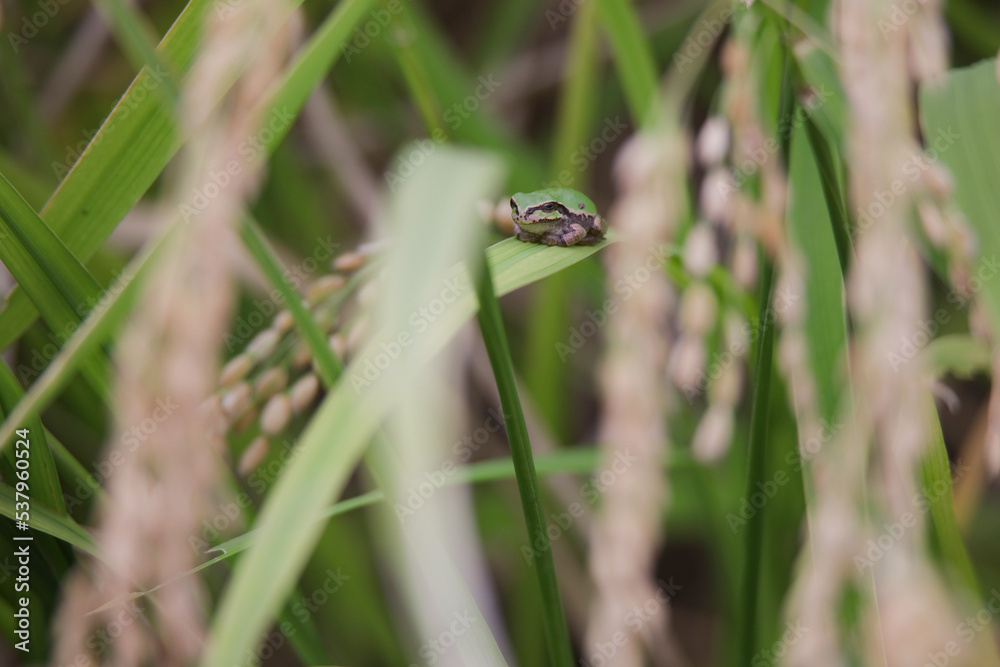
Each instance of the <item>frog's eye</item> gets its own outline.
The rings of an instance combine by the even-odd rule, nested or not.
[[[553,202],[550,202],[543,204],[542,209],[547,212],[555,211],[557,209],[557,205]]]

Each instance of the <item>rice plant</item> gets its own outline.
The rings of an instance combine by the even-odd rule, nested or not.
[[[0,291],[0,664],[71,666],[442,665],[998,667],[1000,395],[990,380],[1000,369],[1000,227],[1000,11],[987,0],[619,0],[453,3],[430,0],[201,0],[156,2],[21,0],[0,6]]]

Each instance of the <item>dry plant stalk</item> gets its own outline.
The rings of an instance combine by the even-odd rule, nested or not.
[[[668,633],[668,604],[661,604],[662,615],[643,627],[641,642],[625,624],[630,609],[666,595],[652,580],[654,558],[661,541],[661,518],[668,488],[663,466],[667,452],[665,379],[661,371],[667,362],[670,331],[667,326],[676,296],[661,268],[661,247],[670,240],[683,206],[683,178],[687,162],[684,140],[674,123],[660,130],[641,133],[633,137],[622,151],[616,164],[621,196],[611,213],[622,239],[606,251],[608,283],[613,286],[623,279],[642,283],[628,298],[621,298],[620,309],[608,318],[607,350],[601,368],[601,386],[604,399],[601,425],[602,463],[599,469],[615,472],[614,480],[603,494],[601,510],[592,529],[590,570],[597,587],[585,644],[588,650],[620,633],[630,638],[615,654],[612,665],[644,665],[643,644],[664,664],[682,665],[683,659]],[[623,470],[613,467],[622,459],[632,462]]]
[[[886,664],[890,667],[919,664],[944,645],[958,620],[945,590],[927,559],[923,515],[914,505],[916,472],[930,438],[927,408],[930,402],[928,378],[918,359],[894,367],[887,361],[901,341],[917,331],[924,315],[926,294],[922,267],[907,225],[916,194],[911,188],[882,209],[873,225],[858,232],[856,255],[848,281],[848,303],[857,332],[850,344],[851,394],[843,429],[813,457],[810,469],[815,491],[810,556],[793,592],[790,615],[810,630],[787,654],[785,665],[833,667],[848,664],[848,639],[843,637],[836,617],[847,586],[857,586],[863,600],[858,643],[866,664]],[[919,149],[913,137],[907,45],[910,26],[883,35],[877,24],[892,12],[891,0],[839,0],[833,6],[841,49],[842,75],[850,109],[847,155],[852,168],[849,186],[853,207],[868,211],[877,193],[891,190],[906,159]],[[882,528],[907,516],[913,521],[873,563],[865,559],[869,539],[877,539]],[[874,468],[868,473],[869,454]]]
[[[277,4],[248,0],[230,17],[210,24],[204,47],[186,83],[180,112],[191,139],[180,156],[181,168],[176,189],[162,207],[165,223],[183,226],[166,246],[145,285],[130,326],[119,341],[113,457],[121,457],[122,464],[108,482],[109,502],[100,508],[97,536],[108,561],[73,573],[58,620],[58,662],[75,664],[78,656],[89,656],[87,637],[93,629],[107,625],[121,613],[118,606],[85,615],[103,603],[167,581],[194,566],[197,556],[188,542],[211,512],[218,482],[219,460],[224,445],[216,416],[201,407],[216,385],[220,343],[229,320],[233,291],[231,272],[222,249],[235,243],[234,230],[246,199],[257,189],[262,163],[245,164],[238,147],[257,132],[262,98],[280,70],[289,49],[289,33],[281,27],[286,12]],[[147,664],[185,665],[198,655],[203,643],[204,601],[199,579],[188,576],[162,589],[153,599],[155,612],[129,625],[101,658],[104,664],[127,666]],[[132,448],[124,435],[159,409],[166,414],[153,433]],[[232,180],[211,198],[207,187],[217,173],[230,173]],[[224,98],[223,94],[245,62],[247,73]],[[207,193],[204,207],[191,203],[194,192]],[[226,167],[236,161],[240,170]]]

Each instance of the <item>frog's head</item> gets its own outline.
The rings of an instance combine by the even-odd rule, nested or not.
[[[529,193],[516,193],[510,200],[512,219],[522,228],[533,233],[541,233],[555,227],[576,215],[596,215],[596,209],[591,200],[584,195],[574,190],[566,188],[542,189]]]

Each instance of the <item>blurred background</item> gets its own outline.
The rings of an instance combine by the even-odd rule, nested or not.
[[[803,241],[783,214],[792,141],[811,146],[825,183],[849,198],[855,155],[848,134],[864,112],[844,77],[830,1],[802,0],[781,24],[784,3],[670,2],[528,1],[399,0],[290,6],[237,0],[197,3],[200,20],[180,21],[183,1],[0,0],[0,173],[46,223],[54,194],[93,142],[129,155],[149,182],[142,188],[114,170],[114,153],[65,190],[74,212],[50,226],[62,237],[106,195],[106,239],[62,240],[109,294],[133,261],[184,213],[226,221],[230,237],[195,236],[229,271],[219,282],[192,272],[228,301],[207,304],[204,358],[214,384],[201,389],[222,417],[216,466],[187,492],[205,499],[191,513],[183,559],[137,576],[144,591],[207,560],[206,549],[250,530],[330,388],[286,311],[261,258],[235,237],[243,207],[340,360],[357,362],[392,283],[379,264],[385,237],[401,238],[399,202],[419,202],[428,239],[452,234],[434,218],[474,194],[458,167],[425,181],[443,146],[474,149],[500,165],[476,208],[480,247],[510,236],[509,194],[556,186],[585,191],[617,232],[619,245],[563,264],[500,300],[541,483],[541,495],[576,665],[880,664],[934,664],[934,649],[894,653],[900,637],[926,623],[964,634],[947,619],[880,616],[881,634],[857,590],[846,586],[833,608],[843,633],[831,639],[818,628],[799,644],[802,620],[790,611],[820,593],[795,586],[807,554],[832,542],[810,542],[808,525],[839,520],[821,512],[825,476],[809,477],[810,461],[829,441],[851,442],[843,412],[804,414],[795,354],[779,346],[754,433],[759,313],[770,313],[782,336],[813,297],[791,288],[787,315],[779,283],[768,307],[765,276],[803,268],[787,247]],[[325,524],[275,622],[240,664],[301,665],[485,664],[446,650],[473,622],[430,604],[437,576],[464,582],[504,662],[550,665],[535,562],[542,554],[526,533],[517,486],[506,467],[434,498],[438,509],[420,516],[421,539],[407,535],[405,507],[420,511],[420,484],[452,477],[453,467],[510,457],[494,375],[476,328],[460,328],[432,369],[419,372],[438,426],[403,411],[385,422],[405,472],[385,487],[374,462],[354,467],[331,502],[384,489],[391,501],[344,509]],[[948,245],[912,231],[919,258],[921,320],[945,312],[927,338],[959,337],[932,351],[928,374],[955,487],[925,500],[954,499],[954,547],[966,550],[980,599],[967,605],[974,615],[1000,588],[1000,496],[988,462],[992,354]],[[79,372],[39,415],[56,456],[64,514],[107,546],[130,525],[169,523],[169,501],[124,522],[128,486],[108,452],[136,452],[170,443],[155,392],[137,414],[115,399],[145,382],[150,369],[129,370],[125,360],[156,355],[182,327],[157,320],[155,290],[124,327],[101,343],[107,387]],[[189,608],[144,597],[95,623],[83,614],[119,596],[71,543],[55,540],[32,565],[34,638],[30,655],[15,650],[12,553],[2,549],[2,664],[194,664],[200,658],[238,559],[226,559],[193,575],[193,650],[172,651],[165,611]],[[1000,8],[986,0],[950,0],[910,9],[945,32],[947,68],[965,67],[995,57],[1000,45]],[[44,320],[7,320],[3,358],[19,388],[4,396],[5,416],[59,354],[70,335]],[[323,30],[336,30],[335,58],[296,105],[252,118],[250,112]],[[179,132],[136,118],[163,93],[181,95]],[[407,568],[433,558],[439,528],[443,570],[422,578]],[[745,171],[746,157],[769,136],[776,155]],[[956,655],[947,664],[997,664],[994,650]],[[894,3],[885,3],[888,23],[921,45],[917,20],[893,24]],[[830,140],[832,178],[805,127]],[[916,117],[919,74],[896,100]],[[755,591],[746,598],[747,547],[756,544]],[[848,236],[859,227],[862,202],[845,199]],[[242,180],[229,211],[210,193]],[[184,269],[168,263],[148,284],[165,286]],[[640,32],[636,56],[625,53],[630,15]],[[874,527],[863,539],[845,530],[862,555],[882,530]],[[279,25],[256,50],[248,38],[270,22]],[[128,336],[148,336],[146,353],[129,352]],[[894,522],[890,489],[887,514],[873,513],[873,527]],[[921,532],[912,551],[937,563]],[[0,288],[10,296],[18,281],[0,268]],[[651,122],[636,100],[660,99]],[[13,545],[14,522],[2,520],[0,539]],[[173,25],[174,47],[150,53]],[[870,483],[886,483],[874,452]],[[990,615],[975,642],[997,634]],[[408,195],[414,183],[429,184],[426,199]],[[830,201],[817,176],[812,202]],[[805,118],[787,130],[789,103]],[[811,70],[808,49],[830,57]],[[256,11],[226,34],[226,20]],[[947,589],[953,573],[943,564],[938,584]],[[195,313],[175,316],[191,328],[201,321]],[[822,72],[836,85],[827,104]],[[145,467],[185,465],[153,458]],[[181,139],[199,137],[203,155]],[[799,59],[788,75],[781,58]],[[753,437],[765,453],[751,459]]]

